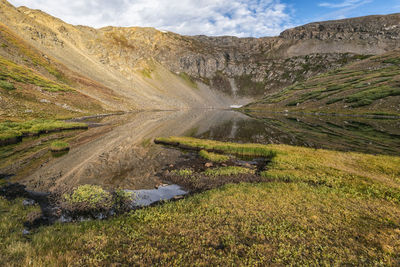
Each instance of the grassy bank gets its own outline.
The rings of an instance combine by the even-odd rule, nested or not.
[[[229,157],[227,156],[214,153],[208,152],[205,150],[201,150],[198,155],[205,159],[214,162],[219,162],[217,163],[224,162],[225,162],[229,160]]]
[[[68,151],[70,149],[70,145],[66,142],[62,141],[56,141],[51,144],[50,149],[53,152],[57,152]]]
[[[400,157],[339,152],[281,145],[257,145],[258,149],[273,152],[272,162],[263,173],[264,182],[255,184],[245,183],[225,186],[188,197],[182,200],[140,210],[105,221],[95,221],[72,224],[59,224],[40,228],[27,237],[22,236],[22,223],[32,208],[22,208],[21,200],[10,202],[0,198],[0,264],[32,265],[108,265],[120,263],[134,265],[259,265],[398,265],[400,261]],[[236,145],[217,142],[175,137],[172,141],[204,147],[228,147]]]
[[[52,132],[65,130],[80,129],[86,129],[88,128],[87,124],[83,123],[76,123],[68,122],[53,120],[30,120],[32,121],[20,122],[4,122],[0,123],[0,145],[14,144],[22,140],[22,137],[39,135],[43,133],[47,133]]]
[[[243,144],[235,143],[221,142],[210,140],[205,140],[188,137],[170,137],[166,138],[158,138],[154,141],[157,143],[177,146],[182,148],[186,148],[200,150],[211,151],[215,151],[228,154],[233,154],[241,156],[260,156],[270,158],[275,156],[275,152],[269,148],[263,145],[257,144]]]

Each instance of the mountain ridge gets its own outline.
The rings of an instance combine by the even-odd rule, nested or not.
[[[195,36],[183,36],[175,33],[159,31],[153,28],[129,27],[114,27],[110,26],[97,29],[86,26],[77,26],[71,25],[40,10],[33,10],[26,7],[15,8],[6,1],[0,0],[0,20],[36,49],[62,63],[68,69],[102,86],[104,90],[110,90],[115,100],[110,103],[108,94],[99,95],[96,100],[115,110],[210,108],[228,107],[232,104],[245,104],[277,92],[292,84],[360,60],[366,55],[378,55],[391,51],[400,46],[400,14],[356,18],[334,21],[312,23],[286,30],[276,37],[242,38],[230,36],[210,37],[201,35]],[[92,88],[83,89],[86,94],[90,94]]]

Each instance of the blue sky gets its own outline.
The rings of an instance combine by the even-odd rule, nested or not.
[[[97,28],[107,26],[141,26],[154,27],[158,29],[171,31],[186,35],[195,35],[199,34],[212,35],[231,35],[243,37],[250,36],[256,37],[277,35],[282,31],[288,28],[316,21],[330,20],[375,14],[386,14],[400,12],[400,0],[321,0],[315,1],[307,0],[303,1],[297,0],[56,0],[9,0],[16,6],[24,5],[31,8],[40,9],[69,23],[92,26]]]
[[[292,24],[299,25],[311,22],[318,21],[337,19],[370,15],[379,14],[387,14],[400,12],[400,0],[325,0],[318,1],[306,0],[302,1],[296,0],[287,0],[282,2],[284,2],[292,12]]]

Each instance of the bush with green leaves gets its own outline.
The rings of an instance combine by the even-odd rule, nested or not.
[[[13,84],[9,82],[4,80],[0,80],[0,88],[4,89],[8,91],[11,91],[16,89],[14,85]]]
[[[107,210],[112,207],[113,203],[112,195],[101,187],[96,185],[83,185],[76,188],[70,193],[64,193],[62,199],[62,206],[65,210],[82,212],[85,211]]]

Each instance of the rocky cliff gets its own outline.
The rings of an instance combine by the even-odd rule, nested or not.
[[[375,55],[390,51],[400,46],[399,32],[400,14],[384,16],[374,16],[310,24],[285,31],[279,37],[253,38],[192,36],[183,36],[170,32],[162,32],[152,28],[144,28],[132,27],[128,28],[108,27],[98,29],[82,26],[73,26],[38,10],[32,10],[25,7],[15,8],[4,0],[0,0],[0,21],[6,25],[36,49],[65,65],[68,69],[110,89],[117,99],[124,99],[125,103],[118,106],[122,109],[161,109],[203,107],[225,107],[237,102],[244,103],[268,94],[277,92],[286,86],[360,59],[365,55]],[[85,94],[90,94],[90,88],[80,88]],[[98,97],[100,102],[106,101],[105,97]]]

